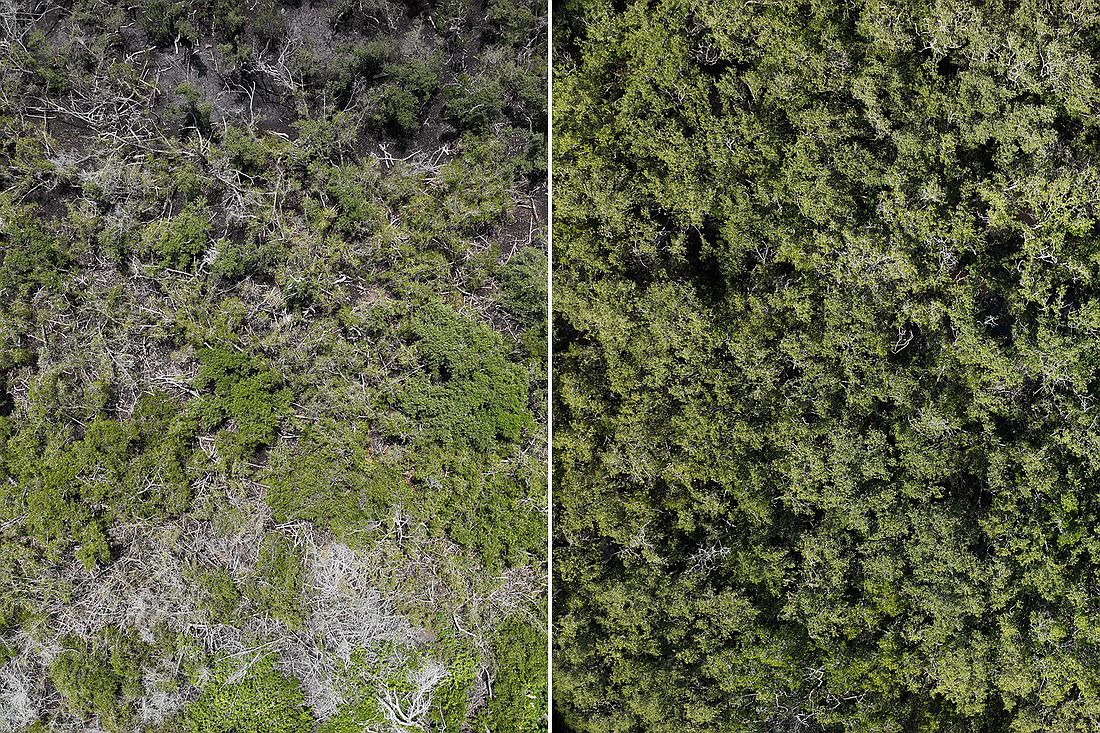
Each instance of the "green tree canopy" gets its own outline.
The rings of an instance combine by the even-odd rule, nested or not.
[[[573,2],[574,16],[559,23],[555,81],[555,699],[564,720],[580,731],[1071,731],[1100,726],[1096,497],[1100,452],[1095,420],[1100,342],[1096,86],[1100,12],[1079,3],[864,2],[749,3],[659,1],[618,6]]]

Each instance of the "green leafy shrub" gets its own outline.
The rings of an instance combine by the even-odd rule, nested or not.
[[[392,81],[403,89],[416,96],[421,105],[426,104],[439,86],[442,67],[442,58],[438,53],[428,59],[414,58],[405,59],[398,63],[389,64],[384,67],[383,71]]]
[[[18,486],[27,514],[24,530],[36,539],[51,562],[61,562],[78,542],[87,544],[80,557],[89,568],[98,559],[105,562],[111,558],[106,548],[100,509],[96,505],[108,496],[109,482],[81,482],[77,477],[87,466],[85,452],[69,443],[66,435],[53,433],[51,425],[41,424],[36,429],[26,425],[6,443],[4,459],[6,471]]]
[[[16,298],[25,299],[42,287],[56,287],[59,282],[59,272],[70,263],[70,257],[64,244],[44,229],[40,220],[27,207],[4,212],[0,220],[4,242],[3,256],[0,262],[0,291],[6,301]]]
[[[147,257],[155,255],[163,266],[184,270],[191,269],[195,261],[205,250],[209,243],[210,215],[203,205],[197,202],[189,202],[178,215],[170,219],[158,219],[147,225],[142,235],[143,255]]]
[[[51,678],[61,694],[70,713],[82,719],[114,710],[118,687],[106,658],[91,651],[74,637],[66,641],[64,649],[51,669]]]
[[[204,0],[205,12],[199,13],[198,17],[205,19],[208,23],[212,35],[216,34],[231,41],[236,40],[245,26],[246,15],[242,0]]]
[[[216,255],[211,265],[211,271],[228,279],[238,279],[246,275],[255,275],[270,274],[281,260],[286,256],[288,247],[286,242],[280,239],[272,239],[250,230],[229,239],[222,238],[215,243]]]
[[[162,441],[154,443],[132,460],[122,485],[135,500],[126,509],[132,514],[149,518],[177,516],[188,510],[193,495],[193,491],[187,471],[187,467],[194,453],[186,436],[194,433],[193,424],[172,428],[184,434],[174,433],[169,435]]]
[[[451,541],[477,552],[481,563],[486,569],[500,570],[545,554],[545,516],[531,500],[545,493],[545,478],[536,464],[521,469],[502,466],[497,453],[476,454],[466,450],[456,451],[453,446],[427,446],[418,450],[413,463],[416,476],[422,477],[427,489],[417,493],[418,502],[413,509],[433,532],[445,533]]]
[[[493,733],[534,733],[547,730],[547,676],[546,635],[521,618],[512,615],[503,621],[494,634],[493,652],[496,669],[492,696],[478,721]]]
[[[81,720],[88,720],[94,716],[111,733],[131,730],[137,719],[136,703],[142,696],[142,668],[149,658],[152,647],[139,639],[134,630],[107,626],[94,640],[86,641],[71,636],[63,640],[63,648],[50,670],[50,676],[59,691],[69,712]]]
[[[482,324],[472,322],[450,308],[437,303],[428,303],[415,314],[405,329],[428,372],[408,381],[410,386],[402,399],[402,406],[409,416],[421,423],[430,439],[449,444],[468,444],[476,450],[487,450],[496,440],[517,441],[531,420],[526,408],[526,379],[521,367],[508,362],[497,334]]]
[[[259,10],[253,18],[250,25],[258,40],[257,49],[264,46],[277,47],[287,36],[288,26],[286,18],[277,8],[274,0],[264,0],[261,4]]]
[[[284,536],[277,533],[268,533],[260,544],[255,572],[244,584],[244,592],[249,601],[262,612],[281,620],[294,630],[302,628],[304,611],[303,582],[305,573],[301,552]]]
[[[167,108],[169,113],[179,118],[181,136],[185,137],[192,130],[197,131],[204,136],[209,136],[212,131],[211,122],[212,124],[213,105],[207,102],[199,103],[200,93],[195,86],[188,82],[183,82],[175,90],[176,95],[183,98],[184,104],[170,104]]]
[[[974,54],[974,42],[1002,47],[1005,32],[1043,48],[1055,17],[1070,40],[1063,58],[1091,58],[1099,15],[1003,6],[925,4],[928,26],[906,26],[880,4],[775,5],[733,4],[704,22],[684,5],[608,7],[578,2],[576,54],[562,54],[555,75],[555,234],[556,369],[555,510],[556,704],[580,731],[740,730],[1069,731],[1097,728],[1100,692],[1093,680],[1096,631],[1078,580],[1096,574],[1097,557],[1087,551],[1100,506],[1092,486],[1100,470],[1091,404],[1097,389],[1097,209],[1079,193],[1097,182],[1095,124],[1081,103],[1096,96],[1095,83],[1044,89],[1024,104],[1018,92],[1057,66],[1023,66]],[[1081,163],[1071,172],[1048,161],[1062,152]],[[970,12],[964,33],[948,29]]]
[[[494,123],[502,118],[504,106],[504,89],[500,81],[467,82],[468,86],[450,87],[447,92],[448,100],[444,108],[444,118],[459,130],[477,133],[483,133]]]
[[[280,387],[282,380],[264,364],[246,354],[219,347],[196,349],[196,355],[200,362],[199,373],[195,381],[196,388],[207,391],[207,395],[197,407],[199,426],[205,430],[213,430],[228,420],[235,422],[236,430],[227,437],[222,445],[225,454],[223,458],[230,463],[246,458],[274,440],[279,416],[286,410],[292,398],[290,391]]]
[[[250,130],[243,129],[235,125],[228,125],[225,130],[222,141],[223,148],[228,153],[233,164],[241,171],[251,175],[257,175],[263,172],[268,165],[269,153],[262,142],[253,135]]]
[[[467,190],[479,193],[482,197],[494,200],[505,199],[509,188],[515,180],[530,176],[538,171],[539,165],[545,170],[545,161],[538,158],[545,152],[544,142],[541,136],[513,127],[503,127],[498,134],[485,138],[470,134],[463,137],[461,144],[462,157],[450,163],[457,175],[469,175],[473,171],[480,171],[485,181],[478,187],[467,186]],[[507,199],[501,204],[512,204],[511,200]]]
[[[148,0],[140,10],[138,17],[139,23],[144,30],[150,42],[159,47],[164,47],[173,43],[181,31],[181,24],[186,14],[186,5],[181,2],[173,2],[169,0]]]
[[[469,648],[461,647],[449,654],[450,659],[447,665],[449,676],[432,692],[433,706],[432,718],[445,733],[459,733],[466,721],[468,709],[468,696],[475,683],[479,669],[479,658],[477,652]],[[448,643],[439,643],[437,647],[456,646],[452,638]]]
[[[524,247],[509,259],[501,269],[499,277],[501,286],[501,301],[523,326],[540,328],[544,333],[547,314],[547,259],[544,251],[534,247]]]
[[[382,87],[376,96],[378,111],[374,118],[377,122],[393,135],[402,136],[409,135],[418,129],[421,123],[419,119],[421,104],[416,95],[400,86],[389,84]]]
[[[488,703],[489,729],[495,733],[547,731],[547,716],[547,635],[518,617],[510,615],[499,627],[493,639],[493,655],[496,666],[496,674],[493,684],[493,699]]]
[[[45,174],[55,172],[55,165],[48,160],[49,148],[49,137],[44,134],[37,135],[21,135],[14,140],[14,154],[11,161],[11,171],[25,176],[31,181],[40,182]]]
[[[332,225],[336,231],[349,235],[364,235],[386,220],[385,209],[381,204],[378,188],[379,174],[376,167],[356,166],[348,166],[335,166],[329,169],[325,177],[326,189],[334,199],[337,215]]]
[[[536,73],[530,73],[525,69],[511,66],[501,78],[501,82],[504,88],[504,113],[516,129],[521,129],[531,134],[545,135],[548,129],[548,117],[545,105],[546,76]],[[531,161],[534,165],[544,168],[546,163],[545,155],[546,149],[544,145],[539,150],[540,154],[532,157]]]
[[[377,685],[375,663],[376,655],[371,654],[365,649],[358,649],[352,652],[349,662],[339,675],[341,694],[345,701],[335,716],[320,726],[317,733],[360,733],[364,727],[374,723],[382,723],[384,719],[376,700]]]
[[[498,35],[510,45],[515,46],[521,46],[529,43],[538,23],[539,19],[528,5],[533,3],[511,0],[489,0],[486,17]]]
[[[214,623],[230,624],[234,621],[236,611],[242,597],[229,571],[222,566],[201,566],[194,568],[191,579],[199,590],[198,605]]]
[[[360,733],[364,730],[364,726],[373,723],[381,723],[384,719],[373,696],[365,697],[354,703],[347,703],[343,705],[335,716],[321,724],[316,733]]]
[[[107,537],[105,522],[99,518],[81,524],[74,535],[74,540],[79,544],[74,554],[76,559],[81,561],[87,571],[92,572],[97,562],[107,566],[112,557],[110,544]]]
[[[399,51],[398,45],[393,38],[380,35],[372,39],[367,43],[356,48],[354,52],[358,61],[360,75],[373,76],[382,72],[385,64],[390,59]]]
[[[314,118],[303,118],[292,124],[299,134],[298,145],[309,157],[333,163],[341,163],[352,153],[358,132],[357,120],[348,112],[341,111],[330,115]]]
[[[240,680],[230,681],[236,670],[224,664],[219,665],[213,681],[206,688],[199,699],[190,705],[182,715],[182,727],[189,733],[313,733],[313,713],[305,704],[301,687],[297,680],[285,676],[275,670],[272,659],[266,658],[255,663]]]
[[[125,422],[102,418],[89,421],[80,440],[58,433],[52,425],[23,423],[19,432],[2,443],[2,467],[19,487],[29,515],[24,528],[41,542],[51,558],[59,559],[75,545],[75,555],[90,571],[97,562],[108,564],[112,555],[105,528],[117,517],[154,517],[175,516],[187,509],[192,491],[185,469],[192,453],[190,444],[194,434],[194,424],[184,416],[175,414],[173,405],[161,396],[147,395],[136,405],[132,419]],[[36,400],[47,399],[41,394],[59,388],[48,380],[36,386]]]
[[[503,142],[496,140],[476,140],[468,136],[462,140],[462,155],[447,162],[435,177],[430,188],[417,187],[404,201],[394,196],[404,188],[394,175],[388,176],[383,185],[393,204],[401,203],[410,238],[425,248],[458,257],[461,252],[464,260],[469,247],[469,236],[483,233],[485,225],[500,221],[501,216],[514,204],[511,189],[515,164],[510,163]],[[409,257],[394,269],[430,263],[428,252],[423,252],[417,258]]]
[[[132,459],[123,482],[124,491],[138,500],[128,510],[139,516],[150,517],[177,516],[189,508],[193,492],[186,469],[194,454],[192,445],[198,429],[195,420],[181,409],[180,405],[161,392],[154,392],[142,396],[135,407],[132,416],[143,451]]]
[[[398,469],[373,456],[368,447],[355,439],[353,426],[335,423],[322,429],[314,426],[303,426],[296,449],[281,445],[272,451],[264,479],[270,488],[266,496],[279,521],[308,520],[331,528],[338,533],[359,527],[365,522],[379,519],[393,502],[400,499],[400,490],[403,486]]]
[[[356,87],[357,82],[365,82],[372,85],[376,83],[375,78],[381,75],[386,64],[397,52],[397,45],[391,38],[379,36],[364,44],[343,44],[337,47],[332,57],[318,73],[325,79],[324,87],[327,94],[344,105],[351,101],[351,96]]]
[[[69,77],[68,65],[62,60],[56,57],[45,59],[45,62],[37,65],[35,69],[38,77],[38,81],[49,95],[59,95],[68,92],[72,87],[72,83]]]

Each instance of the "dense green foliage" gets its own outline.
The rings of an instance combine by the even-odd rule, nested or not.
[[[304,571],[301,554],[292,546],[287,538],[279,534],[271,534],[265,537],[258,550],[258,557],[254,573],[245,583],[245,595],[260,611],[284,622],[289,627],[296,630],[301,628],[303,621],[303,591]]]
[[[545,629],[546,561],[546,6],[536,0],[410,2],[87,0],[58,4],[27,0],[0,5],[0,733],[42,729],[178,733],[323,730],[371,713],[377,730],[459,730],[469,726],[490,698],[497,629],[509,617]],[[340,696],[343,675],[363,681],[359,695]],[[464,630],[463,666],[446,635]],[[542,654],[517,638],[517,652]]]
[[[526,426],[525,381],[522,369],[506,361],[498,336],[486,326],[477,323],[473,328],[451,308],[436,304],[427,307],[414,315],[408,327],[415,351],[424,370],[408,382],[400,398],[408,415],[422,424],[426,433],[439,442],[466,444],[478,451],[487,450],[497,440],[516,441]]]
[[[257,449],[270,445],[276,434],[277,417],[287,409],[293,397],[289,389],[278,389],[280,380],[273,372],[253,362],[247,355],[221,348],[198,348],[195,353],[200,365],[194,385],[197,389],[212,392],[198,405],[199,427],[205,431],[212,431],[231,419],[236,425],[235,434],[222,444],[220,452],[229,462],[252,456]]]
[[[105,729],[116,732],[132,730],[136,720],[136,703],[141,697],[142,665],[146,663],[150,650],[149,645],[142,643],[133,631],[107,627],[95,640],[87,641],[74,638],[65,639],[63,648],[50,672],[51,679],[61,694],[66,708],[78,720],[88,720],[94,716]]]
[[[187,709],[182,721],[184,730],[190,733],[311,733],[313,716],[305,706],[302,690],[297,683],[274,670],[268,658],[253,664],[246,674],[236,680],[231,669],[221,669],[199,699]]]
[[[751,3],[662,0],[618,5],[573,1],[557,27],[555,94],[555,701],[564,720],[579,731],[1078,731],[1100,726],[1097,503],[1100,453],[1095,421],[1100,355],[1097,69],[1100,11],[1074,2],[861,2]]]

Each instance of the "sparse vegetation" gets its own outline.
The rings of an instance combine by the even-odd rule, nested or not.
[[[504,619],[521,619],[531,633],[545,633],[546,481],[544,324],[545,210],[545,95],[488,101],[501,112],[484,125],[453,125],[447,102],[465,73],[483,79],[506,61],[509,74],[545,91],[546,16],[536,5],[514,23],[476,8],[392,4],[142,0],[132,7],[105,0],[59,6],[0,4],[0,732],[101,730],[170,733],[350,731],[370,720],[376,731],[459,731],[485,713]],[[502,29],[522,26],[530,41],[517,46]]]

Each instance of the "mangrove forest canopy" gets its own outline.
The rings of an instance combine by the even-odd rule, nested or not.
[[[556,714],[574,730],[592,733],[926,731],[981,733],[1090,731],[1100,728],[1100,99],[1100,6],[1086,0],[816,0],[809,2],[642,0],[634,3],[565,0],[555,18],[554,71],[554,609]]]

